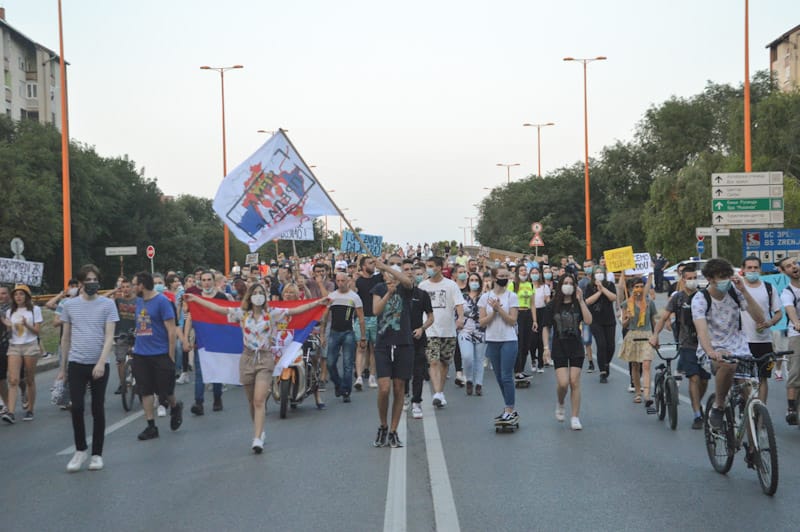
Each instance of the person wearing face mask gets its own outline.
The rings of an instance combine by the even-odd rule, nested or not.
[[[582,329],[582,340],[588,365],[587,373],[593,373],[595,369],[593,358],[593,335],[591,325],[584,323]],[[594,285],[596,281],[593,276],[594,268],[594,261],[588,258],[583,264],[583,269],[578,272],[579,277],[578,284],[586,297],[588,287]]]
[[[434,316],[429,294],[419,288],[419,284],[425,280],[425,270],[424,263],[420,262],[414,264],[410,259],[405,259],[402,264],[403,271],[409,275],[413,275],[414,285],[411,304],[411,313],[410,317],[414,352],[411,390],[412,394],[411,401],[411,410],[413,419],[422,419],[423,415],[422,404],[422,394],[423,386],[428,374],[428,362],[426,356],[427,337],[425,331],[433,324]]]
[[[123,389],[122,383],[124,382],[124,364],[127,354],[129,345],[125,338],[120,338],[120,336],[134,330],[136,323],[136,305],[137,299],[132,289],[131,283],[127,278],[123,278],[119,288],[115,292],[114,301],[119,319],[116,323],[115,336],[118,337],[115,343],[114,349],[119,385],[114,393],[117,395],[121,394]]]
[[[597,344],[597,360],[601,383],[606,383],[610,373],[610,362],[615,351],[616,323],[614,304],[617,300],[616,288],[613,282],[606,279],[606,271],[604,267],[600,266],[593,268],[591,283],[587,283],[585,293],[586,303],[592,315],[591,334]]]
[[[457,386],[462,387],[465,385],[465,380],[463,370],[463,362],[460,344],[457,339],[453,359],[455,371],[456,371],[454,382]],[[463,294],[468,288],[468,276],[465,265],[457,265],[455,271],[453,278],[458,288]]]
[[[702,400],[705,393],[710,375],[698,362],[697,355],[697,334],[692,320],[691,303],[697,292],[697,274],[695,265],[689,262],[682,270],[680,281],[681,290],[671,296],[661,318],[656,325],[650,339],[650,344],[655,347],[659,347],[659,335],[670,319],[671,314],[675,314],[675,322],[673,328],[677,330],[679,347],[678,371],[683,373],[689,381],[689,395],[694,416],[691,428],[695,430],[703,429]]]
[[[485,327],[486,355],[491,362],[495,376],[503,397],[504,411],[494,420],[506,423],[518,423],[520,417],[515,409],[515,397],[514,368],[518,351],[515,327],[517,322],[519,305],[517,295],[506,289],[511,275],[506,267],[499,267],[491,271],[494,282],[494,290],[483,294],[478,301],[479,316],[478,325]]]
[[[483,382],[486,345],[485,340],[485,327],[480,325],[478,304],[480,297],[489,290],[482,289],[481,275],[475,273],[469,273],[467,289],[463,291],[465,324],[458,335],[458,340],[464,365],[466,384],[466,394],[481,396]]]
[[[647,294],[645,284],[639,276],[629,281],[629,297],[621,303],[622,313],[622,325],[627,328],[629,332],[625,335],[619,358],[631,364],[631,374],[635,392],[634,403],[642,403],[642,379],[643,381],[644,399],[646,407],[650,408],[653,402],[650,396],[650,368],[653,357],[652,347],[646,342],[635,340],[643,338],[649,340],[651,333],[655,326],[657,311],[654,303]]]
[[[572,430],[583,430],[579,417],[581,397],[581,389],[580,376],[585,357],[581,343],[582,323],[592,323],[592,316],[585,302],[583,293],[573,275],[566,274],[559,279],[559,290],[548,305],[548,319],[552,321],[552,333],[553,358],[557,384],[557,403],[555,414],[557,422],[565,421],[565,400],[567,392],[570,391],[571,407],[571,421],[570,425]],[[545,342],[549,342],[550,331],[545,327]]]
[[[84,401],[87,387],[91,382],[91,409],[93,420],[92,446],[89,470],[101,470],[104,466],[102,456],[104,443],[105,423],[104,397],[109,376],[109,365],[107,361],[113,349],[115,324],[119,319],[114,301],[98,295],[100,277],[98,268],[93,265],[84,265],[78,274],[78,279],[84,288],[82,296],[71,299],[64,304],[61,318],[63,333],[61,342],[64,355],[57,379],[63,379],[68,369],[73,434],[76,451],[67,466],[67,472],[78,472],[88,457],[84,413]]]
[[[550,287],[545,283],[539,269],[535,267],[530,270],[530,277],[534,289],[532,315],[533,321],[532,328],[531,343],[532,357],[535,357],[536,363],[536,372],[540,374],[544,372],[545,354],[545,346],[543,340],[543,328],[546,321],[546,306],[549,302],[551,297]],[[548,362],[549,360],[549,345],[548,347]]]
[[[524,371],[529,353],[531,356],[531,374],[537,369],[532,352],[532,333],[537,332],[538,326],[534,328],[535,321],[531,310],[535,290],[532,282],[529,278],[527,266],[520,263],[512,281],[508,285],[508,290],[516,294],[518,298],[519,308],[517,321],[518,341],[518,351],[515,366],[515,379],[520,380],[527,379],[530,375]]]

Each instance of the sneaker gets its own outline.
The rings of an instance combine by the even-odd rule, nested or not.
[[[114,393],[116,395],[121,395],[123,391],[123,386],[120,384]]]
[[[564,405],[563,405],[558,404],[556,408],[555,413],[555,417],[557,421],[562,422],[565,420],[565,409]]]
[[[389,446],[392,448],[396,448],[403,447],[403,445],[399,438],[399,437],[396,431],[393,431],[388,434],[388,438]]]
[[[587,372],[589,373],[593,373],[595,370],[594,362],[591,360],[590,359]]]
[[[359,376],[356,380],[353,386],[358,391],[362,391],[363,387],[363,381],[362,377]]]
[[[582,426],[580,421],[578,417],[571,417],[571,429],[576,431],[578,430],[582,430]]]
[[[197,402],[190,408],[190,412],[196,416],[200,416],[204,415],[204,408],[203,403]]]
[[[388,430],[388,426],[379,426],[376,438],[372,445],[375,447],[381,447],[385,446],[387,442]]]
[[[440,397],[441,393],[438,392],[434,394],[432,403],[435,407],[439,408],[442,406],[442,402]]]
[[[539,368],[536,370],[537,374],[542,374],[544,373],[544,369],[543,368]]]
[[[223,410],[223,406],[222,399],[221,397],[215,397],[214,400],[212,410],[216,412],[221,411]]]
[[[176,401],[175,406],[172,407],[170,413],[170,427],[173,432],[179,429],[182,423],[183,417],[183,405],[182,401]]]
[[[462,370],[455,373],[457,374],[456,375],[454,381],[455,384],[460,387],[464,387],[465,381]]]
[[[628,392],[630,393],[634,393],[635,391],[635,389],[633,385],[631,383],[628,388]]]
[[[15,419],[15,414],[10,412],[6,413],[2,415],[2,420],[9,424],[14,424],[16,420]]]
[[[467,381],[466,384],[466,394],[471,396],[473,393],[473,384],[471,381]]]
[[[423,412],[420,403],[412,403],[412,417],[415,419],[422,419],[423,417]]]
[[[377,388],[378,386],[377,380],[375,376],[371,374],[368,378],[368,384],[369,388]]]
[[[796,410],[788,410],[786,416],[786,422],[790,425],[798,425],[798,414]]]
[[[162,405],[158,405],[157,410],[157,416],[160,417],[166,417],[166,408]]]
[[[478,396],[482,396],[482,385],[478,384],[475,387],[475,395]]]
[[[0,416],[2,416],[10,412],[6,406],[7,405],[0,405]]]
[[[88,470],[93,471],[98,471],[103,469],[104,465],[103,461],[102,456],[98,455],[92,455],[89,463]]]
[[[88,455],[87,451],[76,451],[71,459],[67,465],[66,472],[75,472],[79,471],[87,459]]]
[[[343,393],[343,402],[345,403],[349,403],[351,402],[351,398],[349,393],[345,393],[344,395]]]
[[[699,417],[695,417],[692,423],[691,428],[694,430],[699,430],[703,429],[703,421],[701,416],[697,416]]]
[[[600,375],[600,383],[608,383],[608,377],[606,373],[605,372],[601,372]]]
[[[148,425],[138,436],[138,440],[143,441],[158,438],[159,436],[158,428],[156,426],[152,426]]]
[[[497,422],[502,420],[505,418],[506,414],[505,410],[498,415],[494,417],[494,421]]]
[[[517,422],[519,419],[519,415],[517,411],[515,410],[510,413],[510,419],[513,421]]]
[[[444,393],[440,392],[439,396],[440,402],[439,407],[442,408],[446,406],[447,406],[447,402],[445,398]]]
[[[724,411],[712,406],[708,416],[708,420],[709,424],[713,429],[718,430],[722,428]]]
[[[34,419],[34,415],[33,411],[27,411],[23,417],[23,421],[33,421]]]
[[[179,385],[187,384],[190,382],[188,373],[186,372],[181,372],[180,376],[176,379],[176,384],[181,384]]]
[[[263,444],[264,446],[263,438],[253,438],[252,443],[252,449],[255,454],[261,454],[263,451]],[[263,432],[262,435],[263,437]]]

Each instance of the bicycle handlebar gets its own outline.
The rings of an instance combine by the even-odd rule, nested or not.
[[[661,360],[670,361],[674,360],[679,357],[679,352],[676,350],[675,355],[671,357],[666,357],[661,354],[659,347],[679,347],[680,343],[670,342],[669,343],[659,343],[659,347],[651,346]],[[643,342],[646,341],[649,342],[649,338],[635,338],[633,341],[635,342]]]
[[[784,356],[795,353],[793,351],[779,351],[767,353],[758,357],[752,355],[748,356],[737,357],[723,356],[722,361],[733,364],[735,364],[741,361],[752,361],[759,365],[766,363],[772,360],[785,360]]]

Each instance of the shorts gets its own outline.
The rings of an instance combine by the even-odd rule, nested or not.
[[[755,357],[759,357],[774,351],[771,343],[749,343],[750,352]],[[760,364],[758,367],[758,377],[761,379],[767,379],[771,377],[773,368],[775,364],[774,360],[766,364]]]
[[[788,350],[788,341],[787,330],[776,330],[772,329],[772,341],[775,351],[784,351]]]
[[[369,316],[364,318],[365,324],[366,339],[369,344],[375,345],[377,336],[377,316]],[[356,343],[360,341],[361,337],[360,327],[356,322],[356,326],[354,327],[355,339]]]
[[[272,379],[272,375],[275,365],[275,359],[273,355],[270,351],[260,351],[256,358],[256,352],[249,348],[245,347],[240,359],[239,366],[239,375],[240,383],[244,385],[252,385],[257,382],[263,382],[269,385]]]
[[[786,381],[786,386],[793,388],[800,388],[800,336],[790,336],[788,342],[788,348],[794,352],[793,354],[787,356],[788,362],[788,367]]]
[[[133,373],[136,380],[136,384],[139,394],[145,396],[157,394],[160,400],[164,399],[172,395],[174,390],[175,376],[175,366],[174,362],[167,354],[159,355],[141,355],[133,354]]]
[[[582,325],[582,342],[584,346],[591,346],[593,337],[591,331],[591,326],[584,323]]]
[[[555,369],[562,368],[582,368],[585,358],[584,352],[581,339],[574,337],[568,338],[554,338],[551,359]]]
[[[426,355],[429,362],[440,361],[448,365],[454,355],[456,346],[456,337],[429,337],[426,349]]]
[[[0,353],[0,381],[7,379],[8,362],[7,353]]]
[[[36,357],[41,355],[41,350],[38,341],[32,341],[32,342],[21,344],[10,344],[7,355],[9,356],[32,357]]]
[[[414,351],[414,345],[401,345],[397,346],[379,345],[375,349],[375,358],[377,378],[387,378],[407,380],[412,378],[412,374]]]
[[[125,360],[128,352],[129,346],[129,342],[124,339],[117,339],[114,344],[114,351],[116,362],[122,364]]]
[[[678,371],[683,373],[688,378],[695,376],[699,376],[701,380],[710,380],[710,375],[706,369],[701,366],[698,361],[696,348],[683,348],[682,346],[679,350],[679,357],[677,367]]]

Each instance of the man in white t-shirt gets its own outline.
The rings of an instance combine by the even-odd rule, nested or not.
[[[428,279],[419,284],[419,288],[428,293],[431,299],[434,317],[434,322],[427,332],[428,344],[426,348],[426,353],[430,366],[430,379],[434,393],[433,398],[433,405],[440,408],[447,404],[443,391],[450,363],[455,353],[457,331],[464,326],[463,297],[456,283],[442,275],[444,260],[436,256],[426,260],[426,271]]]
[[[789,321],[787,333],[788,337],[788,348],[794,352],[788,356],[788,367],[786,381],[786,391],[788,407],[786,417],[787,424],[798,425],[797,398],[800,387],[800,265],[796,262],[798,257],[794,256],[785,258],[776,264],[782,273],[786,274],[790,278],[790,283],[781,294],[781,302],[784,307]]]
[[[765,316],[766,324],[757,324],[747,312],[741,312],[742,330],[747,338],[751,352],[755,358],[773,352],[771,327],[780,321],[783,315],[780,297],[772,286],[760,280],[761,266],[761,260],[755,256],[747,256],[742,263],[742,271],[748,291]],[[766,404],[768,393],[768,381],[771,376],[773,363],[759,365],[758,374],[760,383],[759,388],[759,399]]]
[[[330,322],[330,330],[327,340],[327,366],[330,377],[334,383],[336,397],[342,396],[345,403],[351,402],[350,396],[352,387],[356,345],[353,322],[357,316],[361,340],[359,342],[362,349],[366,348],[366,333],[362,299],[350,287],[350,280],[346,273],[337,271],[336,278],[337,290],[329,293],[330,305],[322,321],[321,330],[325,331]],[[343,359],[343,372],[340,377],[338,369],[338,360],[341,352]],[[357,389],[361,389],[360,384]]]

